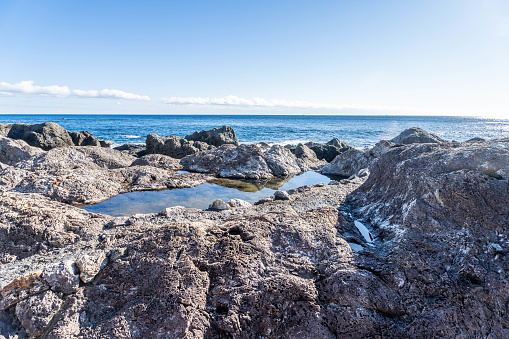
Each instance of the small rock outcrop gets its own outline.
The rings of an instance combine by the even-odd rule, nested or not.
[[[92,134],[86,131],[76,132],[71,132],[66,130],[58,124],[51,122],[44,122],[46,123],[32,124],[25,124],[21,123],[9,124],[0,124],[0,136],[7,137],[13,139],[23,140],[31,146],[37,147],[45,150],[49,150],[57,147],[80,146],[101,146],[110,147],[109,141],[96,139]]]
[[[407,129],[402,132],[396,137],[389,141],[399,144],[425,143],[441,143],[445,142],[445,140],[420,128],[414,127]]]
[[[330,141],[324,144],[321,143],[311,142],[306,143],[305,145],[315,152],[316,156],[319,160],[324,160],[330,162],[337,156],[346,151],[352,147],[348,145],[336,138],[335,138]]]
[[[241,199],[234,199],[236,198],[229,200],[227,204],[231,207],[233,208],[248,207],[252,206],[252,204],[248,202]]]
[[[216,210],[225,210],[230,209],[230,206],[224,202],[224,201],[220,199],[216,199],[209,207],[209,209]]]
[[[281,146],[277,145],[270,147],[264,145],[254,144],[249,145],[223,145],[213,150],[185,157],[180,161],[185,170],[203,173],[209,173],[219,177],[227,178],[250,179],[258,180],[291,175],[302,172],[295,156],[287,149]]]
[[[74,266],[74,263],[70,261],[64,261],[45,268],[41,276],[51,287],[54,292],[70,293],[76,292],[79,286],[79,277]]]
[[[190,155],[214,148],[215,147],[200,141],[190,141],[177,136],[173,136],[161,137],[156,134],[148,134],[146,141],[146,154],[161,154],[169,156],[173,158],[180,159],[188,155]]]
[[[214,128],[210,130],[197,131],[192,134],[185,137],[186,140],[193,141],[199,141],[213,146],[218,147],[225,144],[229,144],[238,145],[239,143],[234,131],[232,127],[226,125],[220,128]]]
[[[349,177],[357,173],[361,169],[367,167],[369,163],[369,159],[364,152],[352,148],[339,155],[331,162],[323,167],[320,171],[323,174],[336,175],[338,176]]]
[[[14,165],[20,162],[28,159],[39,154],[44,153],[40,148],[29,146],[25,141],[12,139],[0,136],[0,162],[9,165]]]

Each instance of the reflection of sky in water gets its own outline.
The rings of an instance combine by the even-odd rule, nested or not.
[[[221,199],[226,202],[234,198],[241,199],[253,203],[274,193],[274,189],[266,187],[256,192],[251,192],[241,191],[235,188],[225,187],[210,183],[205,183],[196,187],[170,190],[156,191],[134,192],[124,194],[120,194],[95,205],[84,207],[87,211],[115,216],[128,216],[139,213],[157,213],[167,207],[176,206],[181,206],[192,208],[207,209],[212,202],[216,199]],[[326,184],[331,180],[328,177],[313,171],[310,171],[293,177],[279,188],[281,190],[287,190],[305,185],[309,185],[322,182]],[[272,183],[271,187],[275,187]]]

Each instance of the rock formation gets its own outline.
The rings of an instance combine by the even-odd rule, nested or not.
[[[92,134],[86,131],[76,132],[69,132],[56,123],[50,122],[44,122],[46,123],[34,124],[24,124],[20,123],[10,124],[0,124],[0,136],[8,137],[12,139],[23,140],[33,147],[38,147],[44,150],[49,150],[57,147],[78,146],[101,146],[108,147],[112,144],[107,141],[98,139],[92,136]]]
[[[509,282],[509,139],[479,142],[396,145],[384,142],[365,152],[349,150],[352,159],[362,156],[374,159],[366,172],[330,185],[310,185],[278,193],[252,206],[233,199],[220,211],[168,207],[159,213],[116,218],[93,213],[61,202],[63,196],[76,196],[90,182],[103,197],[124,186],[127,190],[153,183],[167,186],[184,176],[205,181],[203,174],[175,174],[177,159],[152,154],[138,159],[120,151],[95,147],[76,147],[52,149],[11,165],[1,164],[0,225],[0,336],[8,338],[151,338],[155,337],[204,338],[403,338],[459,337],[464,338],[504,338],[509,336],[508,308]],[[218,148],[183,158],[181,164],[218,175],[261,177],[300,170],[296,159],[287,148],[262,145],[223,145]]]
[[[180,161],[185,170],[203,173],[209,173],[219,177],[227,178],[248,179],[269,179],[273,177],[283,177],[302,172],[295,156],[287,149],[281,146],[277,145],[270,147],[259,144],[237,146],[231,145],[224,145],[213,150],[185,157]]]
[[[337,156],[346,151],[352,147],[348,145],[336,138],[335,138],[330,141],[324,144],[319,143],[311,142],[306,143],[305,145],[315,152],[316,155],[319,160],[324,160],[330,162]]]
[[[192,134],[185,137],[186,140],[193,141],[199,141],[217,147],[226,144],[240,145],[232,127],[226,125],[220,128],[214,128],[210,130],[197,131]]]
[[[402,132],[396,137],[390,141],[399,144],[423,143],[442,143],[446,141],[441,138],[422,129],[415,127],[407,129]]]
[[[203,142],[199,141],[189,141],[183,138],[176,136],[161,137],[155,134],[148,134],[146,141],[146,154],[161,154],[180,159],[188,155],[190,155],[214,148],[214,147]]]

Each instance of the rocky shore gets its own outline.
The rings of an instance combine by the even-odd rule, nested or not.
[[[87,132],[69,132],[54,123],[32,125],[16,124],[0,125],[0,338],[427,338],[509,338],[509,138],[493,140],[447,141],[417,128],[406,130],[391,140],[381,141],[369,149],[358,150],[336,139],[324,144],[312,143],[294,145],[240,144],[231,126],[196,132],[185,137],[149,135],[145,145],[125,145],[110,149],[113,143],[98,139]],[[214,202],[209,210],[169,207],[157,213],[118,217],[86,212],[80,205],[95,203],[125,192],[195,187],[207,181],[233,179],[265,180],[298,174],[310,170],[341,177],[328,183],[305,186],[287,191],[279,191],[253,205],[234,198],[228,202]]]

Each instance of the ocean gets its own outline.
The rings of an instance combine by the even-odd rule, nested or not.
[[[464,141],[474,137],[489,138],[509,137],[509,119],[490,119],[466,117],[406,116],[391,116],[299,115],[94,115],[72,114],[59,115],[37,114],[1,114],[0,123],[29,123],[54,122],[71,131],[88,131],[98,138],[111,140],[118,144],[131,143],[144,143],[147,135],[153,133],[163,136],[176,135],[183,137],[196,131],[227,125],[233,127],[240,143],[267,142],[285,144],[311,141],[326,142],[335,137],[355,147],[360,148],[373,145],[380,140],[393,138],[406,128],[419,127],[448,140]]]

